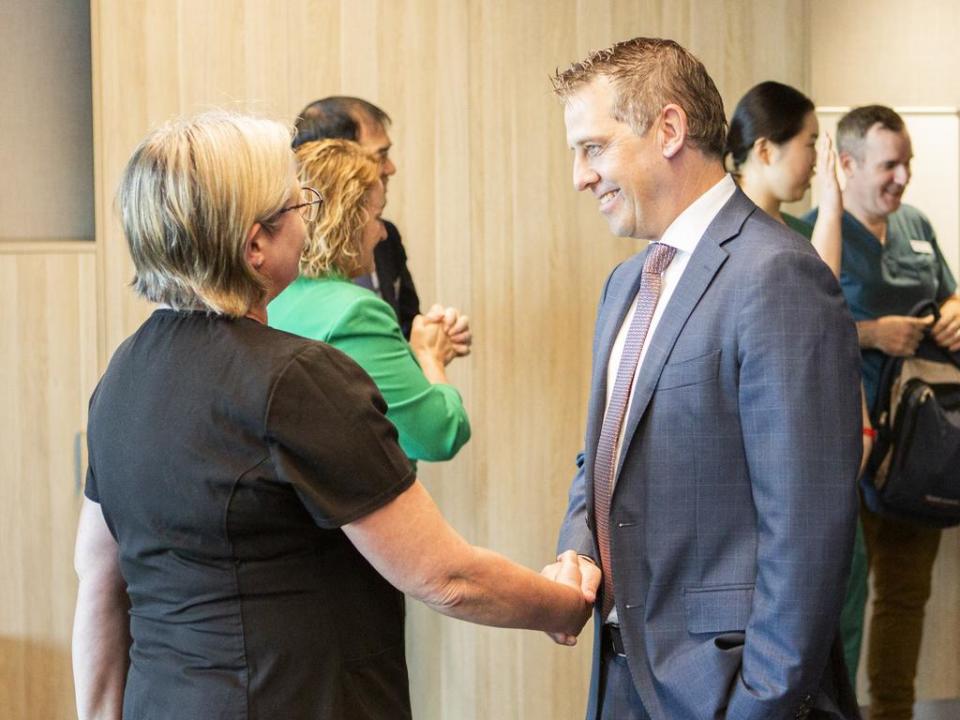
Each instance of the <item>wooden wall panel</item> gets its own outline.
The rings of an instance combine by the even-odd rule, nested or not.
[[[70,658],[70,639],[77,584],[73,570],[73,544],[81,496],[80,474],[84,466],[83,437],[88,399],[96,380],[95,264],[92,243],[0,243],[0,367],[5,368],[0,381],[0,432],[5,442],[0,464],[3,502],[0,506],[0,565],[5,573],[0,592],[0,714],[8,720],[64,719],[75,717]]]
[[[960,5],[953,0],[932,0],[903,2],[895,0],[846,0],[840,3],[829,0],[808,0],[810,4],[810,73],[812,97],[819,106],[852,106],[875,103],[897,106],[960,106],[960,86],[949,80],[960,75],[960,55],[955,51],[960,29]]]
[[[583,431],[595,305],[604,277],[615,264],[641,247],[640,243],[612,238],[592,199],[574,193],[560,107],[550,93],[549,74],[597,47],[638,34],[672,35],[704,58],[729,106],[749,86],[776,73],[778,79],[805,86],[804,36],[806,3],[752,0],[706,3],[665,0],[367,0],[199,2],[184,0],[93,0],[98,228],[105,328],[100,350],[102,359],[138,325],[148,310],[126,288],[132,270],[109,204],[126,157],[149,128],[168,117],[217,105],[252,109],[290,121],[307,101],[331,94],[361,95],[390,112],[398,173],[390,182],[386,215],[400,226],[423,301],[458,305],[471,315],[477,342],[474,355],[451,366],[451,379],[464,393],[475,437],[451,464],[421,465],[422,477],[452,523],[472,542],[490,546],[537,569],[550,559]],[[410,602],[408,653],[417,718],[581,718],[589,671],[589,627],[578,650],[558,648],[542,635],[475,627],[443,618]]]

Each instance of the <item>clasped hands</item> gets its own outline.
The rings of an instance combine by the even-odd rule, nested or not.
[[[418,317],[417,325],[422,332],[428,332],[431,325],[442,332],[449,342],[444,344],[443,359],[444,366],[448,364],[455,358],[470,355],[473,338],[468,315],[462,315],[457,308],[445,307],[435,303],[429,310]]]
[[[567,550],[557,557],[557,561],[544,567],[540,574],[548,579],[577,589],[582,593],[584,601],[584,609],[577,634],[551,633],[546,634],[556,643],[569,646],[575,645],[577,641],[577,635],[590,616],[601,580],[601,570],[595,563],[571,550]]]

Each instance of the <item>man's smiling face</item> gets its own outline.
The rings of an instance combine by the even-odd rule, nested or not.
[[[913,156],[910,138],[905,129],[898,132],[884,128],[878,123],[869,129],[863,140],[860,152],[861,158],[852,157],[847,163],[847,194],[851,195],[863,214],[872,219],[881,219],[900,208],[902,195],[911,177],[910,165]]]
[[[654,172],[658,158],[663,159],[655,141],[655,124],[639,137],[628,124],[614,118],[616,91],[607,78],[599,76],[566,99],[564,114],[568,144],[574,152],[573,183],[578,192],[588,190],[598,199],[600,212],[605,217],[612,232],[620,237],[658,238],[665,228],[655,219],[658,190]]]

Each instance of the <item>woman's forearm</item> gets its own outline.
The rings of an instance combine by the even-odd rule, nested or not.
[[[382,508],[343,528],[350,539],[371,564],[394,586],[446,615],[481,624],[532,629],[576,635],[589,615],[590,608],[579,589],[554,582],[491,551],[470,545],[448,525],[422,485],[418,482]]]
[[[85,498],[79,521],[75,552],[75,564],[79,585],[73,630],[72,657],[78,720],[121,720],[123,696],[129,658],[130,635],[128,614],[129,602],[119,564],[118,547],[106,524],[99,504]]]
[[[426,351],[413,348],[414,354],[426,379],[432,384],[437,384],[439,383],[448,384],[447,376],[445,370],[445,365],[432,353]]]
[[[842,258],[842,244],[841,227],[842,215],[838,213],[828,213],[823,211],[818,214],[818,218],[813,230],[811,238],[811,243],[822,259],[830,268],[835,277],[839,278]]]
[[[420,600],[433,609],[448,616],[484,625],[541,630],[554,633],[576,634],[585,620],[588,608],[580,591],[551,581],[495,552],[482,548],[470,546],[458,572],[452,574],[446,581],[427,588]]]
[[[119,720],[122,716],[123,695],[127,670],[130,640],[126,596],[122,591],[118,593],[112,582],[88,576],[80,584],[74,622],[72,656],[78,720]]]

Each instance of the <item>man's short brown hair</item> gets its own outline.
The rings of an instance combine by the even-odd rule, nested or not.
[[[606,49],[591,52],[585,59],[554,75],[552,81],[555,93],[564,101],[598,76],[610,79],[617,95],[614,108],[614,118],[627,123],[639,135],[646,133],[656,115],[668,104],[673,103],[683,108],[688,120],[688,136],[700,151],[719,158],[723,156],[727,125],[721,96],[702,63],[692,54],[672,40],[639,37],[617,43]]]
[[[869,105],[856,108],[850,111],[841,118],[837,127],[837,146],[838,152],[845,152],[853,156],[859,161],[863,159],[863,146],[866,135],[873,126],[878,124],[883,128],[890,131],[899,133],[905,131],[905,124],[901,116],[890,107],[879,105]]]

